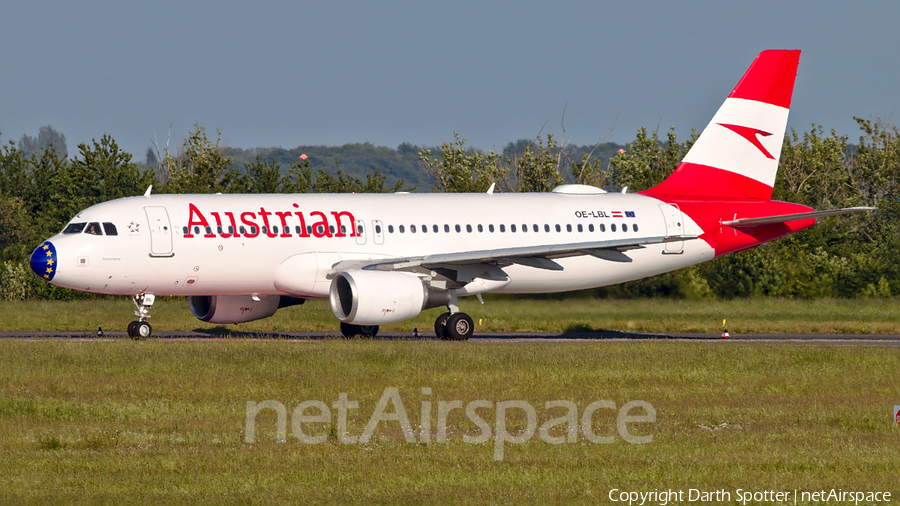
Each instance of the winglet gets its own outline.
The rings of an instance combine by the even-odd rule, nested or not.
[[[150,197],[153,185],[149,185],[147,189],[144,194],[144,197]]]

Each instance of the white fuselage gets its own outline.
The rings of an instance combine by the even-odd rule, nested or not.
[[[72,289],[108,294],[205,295],[272,294],[327,297],[331,266],[341,261],[421,256],[448,253],[645,237],[697,236],[704,232],[690,217],[660,200],[637,194],[601,193],[587,194],[555,193],[536,194],[381,194],[157,195],[125,198],[96,205],[81,212],[71,223],[114,223],[117,236],[83,233],[61,233],[49,239],[56,247],[58,262],[53,282]],[[630,262],[615,261],[588,255],[572,256],[555,260],[563,268],[562,272],[515,264],[503,267],[509,282],[498,284],[476,279],[458,293],[462,295],[491,291],[502,293],[555,292],[610,285],[676,269],[714,258],[714,250],[701,239],[652,244],[625,252]]]

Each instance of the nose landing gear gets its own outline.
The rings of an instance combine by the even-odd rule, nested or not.
[[[150,318],[150,310],[155,300],[155,296],[152,294],[136,294],[131,298],[137,309],[134,313],[139,319],[130,323],[127,328],[128,337],[134,340],[140,340],[147,339],[152,334],[152,326],[145,320]]]

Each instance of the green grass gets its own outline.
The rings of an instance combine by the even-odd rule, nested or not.
[[[741,299],[726,301],[698,301],[655,299],[620,300],[585,299],[541,300],[518,298],[486,298],[483,306],[472,297],[461,300],[461,308],[473,317],[477,331],[539,331],[554,332],[596,330],[631,330],[653,332],[721,332],[723,319],[727,319],[728,329],[734,333],[784,332],[789,333],[900,333],[900,305],[898,299],[827,299],[823,300]],[[118,299],[64,302],[52,301],[0,302],[0,330],[71,330],[92,333],[99,327],[109,330],[123,330],[133,318],[133,304],[125,297]],[[279,310],[273,317],[228,327],[239,331],[254,332],[303,331],[338,331],[338,323],[326,300],[312,300],[303,305]],[[179,330],[212,329],[217,325],[203,323],[191,315],[185,298],[165,298],[157,301],[150,321],[155,330]],[[430,333],[435,319],[442,309],[424,311],[416,319],[384,326],[381,330]]]
[[[5,503],[505,503],[607,503],[608,490],[698,489],[757,490],[886,490],[900,494],[900,429],[893,428],[889,408],[900,403],[900,350],[889,348],[751,345],[734,342],[617,342],[511,343],[327,340],[81,341],[0,341],[0,502]],[[525,444],[507,444],[503,461],[493,460],[493,443],[465,444],[461,435],[478,433],[477,427],[457,411],[449,420],[448,443],[406,444],[397,422],[380,423],[371,443],[342,445],[331,437],[323,445],[302,444],[291,435],[290,419],[286,443],[277,444],[275,417],[271,410],[258,414],[256,443],[244,444],[246,401],[279,400],[290,412],[303,400],[319,400],[331,405],[343,391],[360,406],[349,413],[349,434],[360,435],[385,388],[397,387],[414,430],[418,430],[422,400],[438,401],[524,400],[536,407],[540,423],[563,413],[542,408],[547,400],[570,400],[582,411],[593,400],[610,400],[618,407],[631,400],[645,400],[656,408],[657,422],[631,426],[633,432],[654,437],[650,444],[631,445],[615,434],[615,411],[601,409],[593,419],[598,433],[616,436],[613,444],[593,444],[579,434],[575,444],[550,445],[535,437]],[[311,434],[334,433],[326,423],[306,427]],[[510,415],[510,427],[522,428],[523,419]],[[493,407],[481,412],[493,427]],[[432,396],[422,396],[421,388],[432,387]]]

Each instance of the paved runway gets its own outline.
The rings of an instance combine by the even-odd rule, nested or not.
[[[606,330],[593,332],[542,333],[536,332],[481,332],[472,337],[473,342],[515,343],[522,342],[569,342],[580,341],[665,340],[687,342],[717,342],[850,345],[900,347],[900,334],[782,334],[778,333],[758,334],[732,334],[730,339],[722,339],[721,334],[687,333],[649,333]],[[341,338],[337,332],[256,332],[212,330],[205,331],[156,331],[151,338],[159,340],[174,339],[200,340],[205,339],[256,339],[309,340]],[[95,331],[0,331],[0,339],[68,339],[72,340],[93,339],[128,339],[124,331],[105,332],[103,336],[97,336]],[[395,340],[437,340],[432,332],[422,332],[418,338],[407,332],[383,332],[374,339]]]

